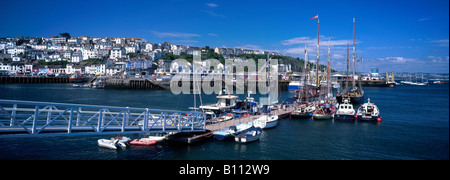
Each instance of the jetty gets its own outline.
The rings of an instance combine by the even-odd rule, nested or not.
[[[206,129],[214,132],[224,128],[243,123],[251,122],[261,116],[263,115],[252,115],[248,116],[239,118],[233,118],[232,120],[224,121],[219,122],[206,125]],[[272,110],[271,114],[274,115],[283,116],[287,116],[295,110],[296,108],[294,105],[293,107],[289,107],[285,109],[280,109]]]

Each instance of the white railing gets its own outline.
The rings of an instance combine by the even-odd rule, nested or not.
[[[9,100],[0,100],[0,137],[38,136],[49,135],[88,135],[111,134],[145,133],[160,132],[190,132],[205,131],[206,125],[206,119],[205,114],[198,112],[177,111],[142,108],[115,107],[107,106],[70,104]]]

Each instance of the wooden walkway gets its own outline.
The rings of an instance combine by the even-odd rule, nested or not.
[[[206,128],[208,130],[213,131],[213,132],[224,128],[242,123],[245,123],[250,122],[260,117],[262,115],[252,115],[254,116],[250,116],[236,119],[229,120],[207,125]],[[276,110],[272,111],[272,114],[276,115],[281,116],[289,114],[295,110],[295,107],[291,107],[284,110]]]

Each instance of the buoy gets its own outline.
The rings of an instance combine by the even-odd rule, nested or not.
[[[378,120],[376,121],[381,122],[382,117],[380,117],[376,119]]]

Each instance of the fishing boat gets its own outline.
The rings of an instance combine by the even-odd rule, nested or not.
[[[168,140],[172,142],[176,142],[184,144],[191,144],[207,140],[213,136],[213,132],[207,130],[204,132],[181,132],[174,134],[168,136]]]
[[[157,143],[158,142],[154,140],[150,140],[145,138],[140,138],[142,139],[136,139],[130,142],[130,144],[135,145],[143,145],[147,146],[149,145],[153,145]]]
[[[113,139],[115,140],[107,139],[100,139],[96,142],[98,142],[98,146],[104,148],[116,150],[117,148],[116,144],[117,144],[119,140]]]
[[[315,110],[315,106],[313,104],[305,102],[301,102],[299,107],[294,111],[291,114],[291,118],[300,119],[304,119],[312,117],[313,114]]]
[[[340,104],[339,105],[334,118],[337,120],[354,120],[355,118],[356,111],[354,110],[353,106],[350,102],[350,99],[346,98],[348,99],[344,99],[344,102]]]
[[[72,83],[77,83],[84,82],[85,80],[85,78],[79,73],[78,73],[71,75],[69,78],[69,82]]]
[[[232,126],[221,129],[213,133],[214,138],[218,140],[226,140],[230,139],[234,136],[240,133],[253,127],[253,123],[251,122],[247,122],[249,123],[242,123]]]
[[[235,137],[235,141],[238,143],[247,143],[254,142],[260,139],[260,137],[262,133],[262,129],[260,128],[253,128],[243,132]]]
[[[272,128],[276,127],[278,123],[278,119],[279,119],[278,115],[262,115],[253,121],[254,128],[255,127],[265,129]]]
[[[361,105],[356,114],[356,116],[357,120],[364,121],[376,121],[380,122],[382,118],[380,115],[380,112],[378,108],[375,104],[370,102],[370,98],[368,98],[368,102]]]

